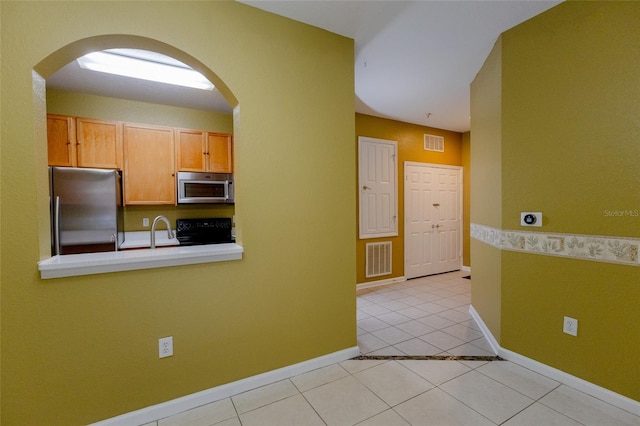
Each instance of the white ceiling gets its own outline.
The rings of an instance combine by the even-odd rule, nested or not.
[[[124,99],[210,111],[232,114],[232,109],[222,95],[216,89],[209,91],[195,89],[119,76],[83,69],[74,60],[45,80],[48,88],[71,91]]]
[[[558,4],[561,1],[398,1],[394,1],[238,0],[244,3],[355,39],[355,76],[356,112],[444,129],[462,132],[470,130],[470,85],[501,33]]]
[[[400,1],[352,0],[348,1],[307,0],[237,0],[243,3],[354,39],[355,43],[355,82],[356,112],[444,129],[462,132],[470,129],[470,111],[469,86],[501,33],[558,4],[561,1],[532,0],[510,1]],[[74,61],[47,80],[48,87],[192,108],[230,113],[231,109],[218,92],[209,92],[136,81],[122,77],[110,76],[80,69]]]

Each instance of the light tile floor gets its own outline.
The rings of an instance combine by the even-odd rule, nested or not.
[[[343,426],[472,425],[539,426],[608,425],[640,426],[639,417],[508,361],[402,360],[347,360],[150,423],[155,426],[183,425],[194,426],[281,426],[330,425]],[[469,315],[470,281],[462,278],[466,273],[456,272],[358,292],[358,341],[363,353],[383,355],[494,355]]]
[[[193,426],[277,426],[334,425],[339,426],[475,425],[536,426],[611,425],[639,426],[640,418],[508,361],[376,360],[348,360],[218,401],[150,424],[160,426],[176,425]]]
[[[469,272],[458,271],[449,273],[414,279],[395,284],[358,290],[357,299],[358,344],[362,354],[367,355],[454,355],[491,356],[495,355],[475,322],[469,314],[471,295],[471,281],[462,277],[468,276]]]

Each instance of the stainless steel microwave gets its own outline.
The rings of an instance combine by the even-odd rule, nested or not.
[[[178,172],[177,177],[177,196],[178,204],[213,204],[217,203],[230,204],[234,204],[234,195],[233,174],[197,172]]]

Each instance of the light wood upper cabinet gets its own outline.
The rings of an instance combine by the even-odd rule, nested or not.
[[[228,134],[210,133],[207,134],[207,150],[206,154],[208,167],[208,171],[220,173],[233,173],[233,152],[232,135]]]
[[[233,143],[231,134],[209,132],[205,131],[92,119],[50,114],[47,117],[48,161],[50,166],[56,166],[123,169],[123,175],[125,204],[132,205],[176,204],[176,185],[175,176],[176,170],[198,172],[233,173]]]
[[[122,168],[122,124],[118,122],[81,118],[76,118],[77,145],[77,163],[78,167],[107,168],[118,169]]]
[[[166,127],[128,124],[124,124],[124,190],[125,204],[131,205],[152,204],[175,204],[176,198],[174,142],[174,129]]]
[[[183,129],[176,129],[176,148],[177,170],[182,171],[228,173],[232,173],[233,169],[233,157],[232,135],[226,134]]]
[[[51,166],[65,166],[74,167],[77,165],[76,154],[76,140],[75,121],[73,117],[57,115],[47,115],[47,133],[48,155],[48,164]]]
[[[181,129],[176,129],[176,162],[178,171],[184,171],[197,172],[206,170],[206,134],[204,131]]]
[[[118,169],[122,169],[122,123],[116,122],[49,114],[47,118],[48,162],[50,166],[57,166],[80,167]]]

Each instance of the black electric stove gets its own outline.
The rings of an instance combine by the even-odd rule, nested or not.
[[[186,246],[191,245],[216,244],[223,243],[230,243],[235,241],[232,235],[232,220],[229,218],[199,218],[195,219],[176,219],[176,235],[180,245]]]

